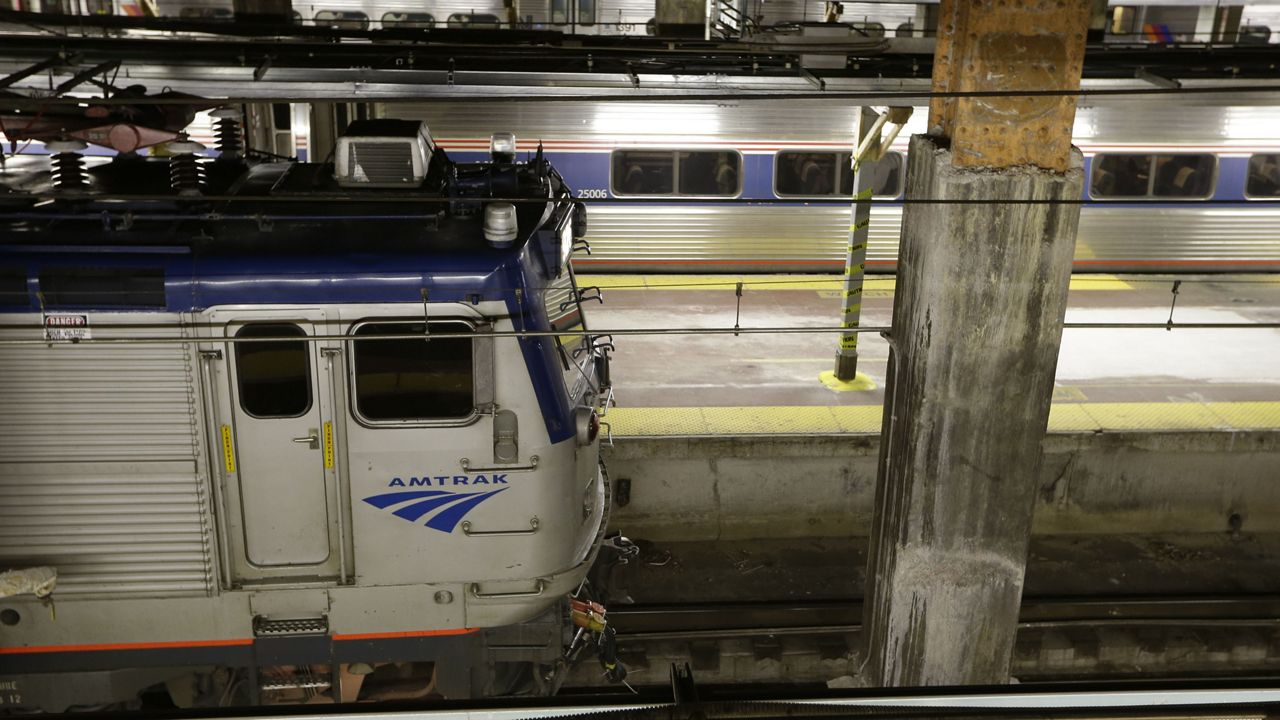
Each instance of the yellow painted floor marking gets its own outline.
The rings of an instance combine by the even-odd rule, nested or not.
[[[1064,403],[1051,405],[1049,421],[1049,432],[1088,432],[1102,429],[1095,420],[1087,413],[1082,404],[1072,403]]]
[[[607,417],[615,437],[641,437],[692,435],[731,435],[876,433],[880,432],[882,411],[880,405],[847,405],[843,406],[820,406],[671,408],[667,407],[613,408]],[[1280,402],[1186,402],[1182,403],[1063,403],[1052,405],[1048,431],[1061,433],[1102,431],[1161,431],[1280,430]]]
[[[1084,404],[1080,406],[1104,429],[1119,428],[1134,430],[1203,430],[1226,429],[1230,426],[1222,419],[1200,403],[1112,403]]]
[[[822,357],[820,358],[731,358],[730,362],[741,363],[768,364],[801,363],[805,364],[824,363],[834,363],[833,357]]]
[[[834,371],[829,370],[819,373],[818,380],[829,389],[836,392],[869,391],[876,389],[876,384],[866,373],[857,373],[852,381],[843,381],[835,377]]]
[[[804,290],[820,292],[825,297],[839,297],[843,289],[843,278],[819,275],[636,275],[588,274],[576,276],[579,286],[597,286],[603,289],[624,290],[735,290],[738,282],[743,282],[744,291]],[[1072,276],[1070,287],[1073,291],[1103,290],[1107,291],[1134,290],[1134,286],[1114,275],[1104,274],[1081,274]],[[894,276],[868,276],[864,281],[864,295],[868,297],[886,297],[892,295],[896,285]]]
[[[882,425],[882,408],[878,405],[864,405],[860,406],[839,406],[831,408],[839,424],[839,432],[850,433],[880,433]]]
[[[1134,286],[1114,275],[1100,274],[1081,274],[1071,276],[1070,291],[1116,291],[1135,290]]]
[[[1233,427],[1242,428],[1280,428],[1280,403],[1272,402],[1210,402],[1205,404],[1208,409]]]

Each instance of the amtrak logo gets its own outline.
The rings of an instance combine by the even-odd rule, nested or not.
[[[505,491],[507,486],[496,489],[479,492],[455,492],[443,490],[396,491],[363,498],[364,502],[380,509],[391,509],[392,514],[405,520],[416,523],[425,516],[431,515],[424,526],[450,534],[470,511],[483,502]],[[473,477],[463,476],[437,476],[434,485],[443,485],[451,482],[455,485],[482,485],[497,484],[506,485],[506,475],[495,475],[491,478],[481,475]],[[388,487],[433,486],[433,478],[429,476],[422,478],[410,478],[408,482],[401,478],[393,478]]]

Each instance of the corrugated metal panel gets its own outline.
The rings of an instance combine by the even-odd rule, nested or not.
[[[682,261],[695,271],[709,261],[760,260],[775,260],[781,265],[816,261],[843,262],[850,214],[849,207],[829,206],[800,207],[727,205],[718,207],[645,207],[593,205],[588,236],[593,254],[576,256],[575,262],[585,268],[622,269],[616,262],[630,260],[637,267],[664,267],[678,271]],[[1280,207],[1214,209],[1199,207],[1175,208],[1083,208],[1077,248],[1077,260],[1136,260],[1135,267],[1150,261],[1218,260],[1223,261],[1280,260]],[[878,207],[873,210],[868,258],[872,263],[895,259],[902,211],[897,207]]]
[[[726,205],[718,207],[644,207],[592,206],[588,234],[593,254],[576,256],[575,262],[590,268],[591,261],[686,262],[696,271],[698,263],[713,260],[752,260],[844,262],[851,213],[848,206],[815,206],[807,207]],[[891,260],[897,251],[900,208],[886,207],[873,211],[868,260]]]
[[[732,101],[718,103],[639,102],[475,103],[388,103],[381,106],[380,117],[427,120],[435,138],[487,138],[492,131],[511,130],[523,139],[584,140],[623,145],[641,143],[772,141],[852,142],[856,104],[838,101],[790,100],[786,102]],[[1082,101],[1073,132],[1077,143],[1119,143],[1183,145],[1262,142],[1275,144],[1274,106],[1220,106],[1221,98],[1206,97],[1216,102],[1202,102],[1199,96],[1089,97]],[[928,119],[926,108],[918,108],[901,136],[901,145],[911,133],[923,132]]]
[[[143,596],[203,595],[214,591],[215,571],[206,483],[199,475],[196,389],[188,348],[181,345],[58,345],[0,346],[0,472],[0,566],[51,565],[59,570],[58,596]],[[124,331],[103,329],[104,322],[158,321],[155,315],[89,314],[94,338],[119,337]],[[181,337],[175,316],[164,317],[169,321],[133,333]],[[3,331],[2,338],[39,336],[36,331]]]

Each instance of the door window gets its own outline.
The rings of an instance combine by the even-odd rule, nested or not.
[[[258,418],[286,418],[299,417],[307,413],[312,403],[308,353],[305,338],[305,332],[296,325],[284,323],[263,323],[243,326],[236,334],[237,339],[276,338],[280,340],[262,340],[235,343],[236,370],[241,408],[249,415]]]

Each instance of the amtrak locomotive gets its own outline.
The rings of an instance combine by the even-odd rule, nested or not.
[[[587,333],[569,254],[585,231],[585,211],[540,151],[517,162],[512,136],[495,136],[491,155],[469,164],[451,161],[420,121],[374,120],[351,124],[330,163],[258,162],[241,151],[234,128],[223,128],[221,154],[213,161],[190,139],[168,144],[169,157],[81,158],[82,142],[49,142],[53,158],[25,168],[12,161],[0,181],[0,622],[0,710],[127,706],[154,695],[181,706],[554,692],[564,669],[606,625],[586,577],[605,541],[609,491],[598,455],[600,420],[609,400],[606,343]],[[621,676],[611,657],[600,656],[609,672]]]

